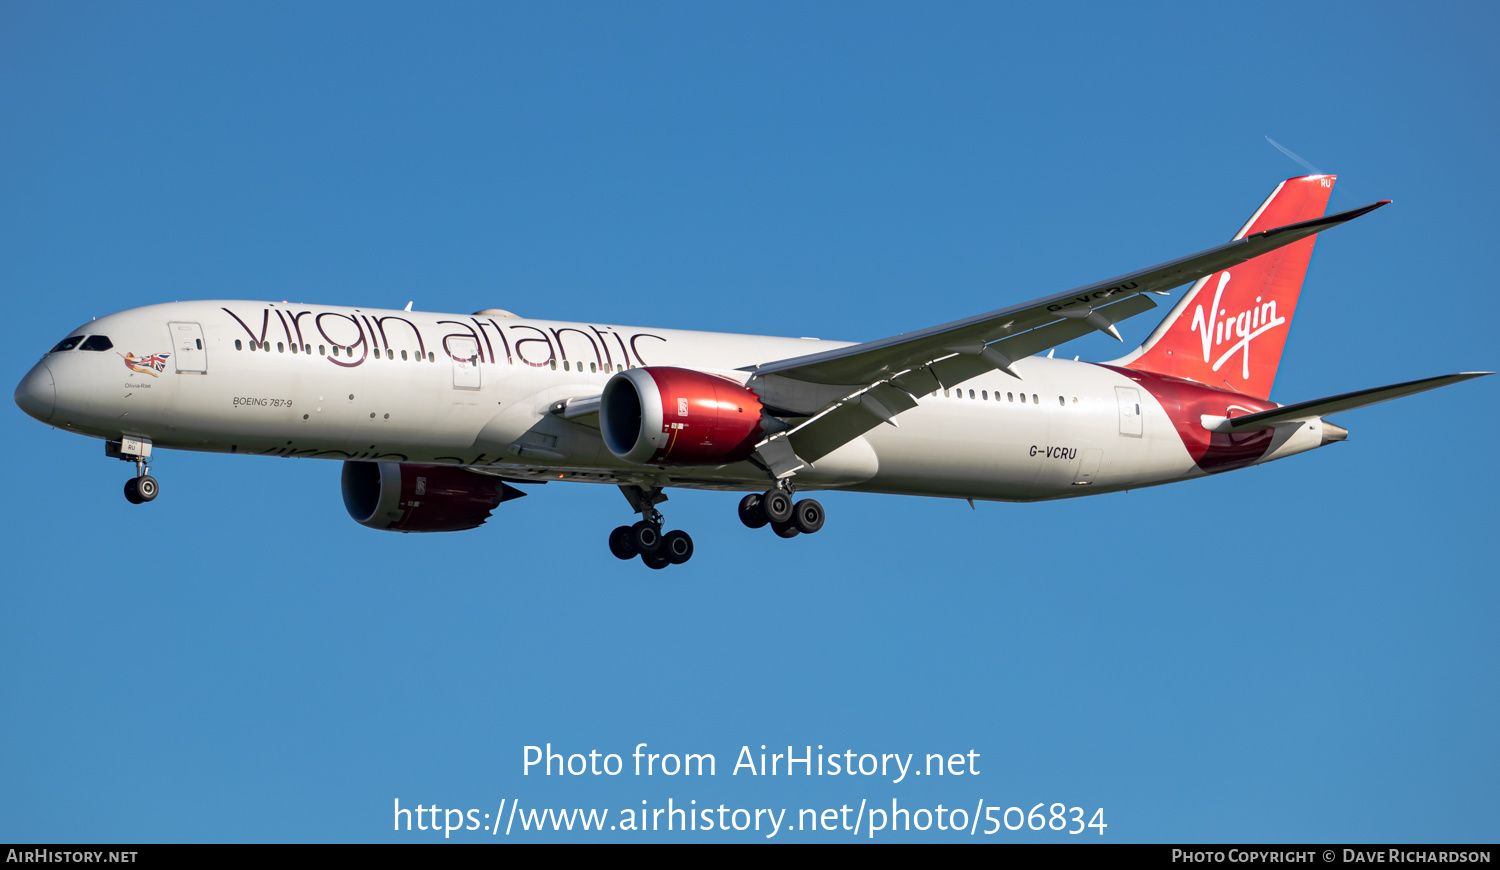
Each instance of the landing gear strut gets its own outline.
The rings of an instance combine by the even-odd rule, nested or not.
[[[770,525],[775,533],[781,538],[791,538],[803,533],[810,534],[817,532],[823,527],[826,515],[822,506],[817,500],[805,499],[794,502],[792,496],[793,486],[789,483],[783,483],[763,494],[751,494],[744,497],[739,504],[739,518],[745,526],[754,529]]]
[[[124,438],[121,442],[106,442],[106,455],[126,461],[133,461],[136,466],[136,476],[126,481],[124,488],[125,497],[131,504],[140,504],[152,501],[159,495],[159,485],[156,479],[148,474],[151,445],[148,440]]]
[[[694,546],[691,538],[685,531],[677,530],[662,533],[663,516],[654,506],[667,499],[658,487],[620,486],[622,491],[635,510],[642,515],[642,519],[633,525],[616,527],[609,535],[609,547],[612,554],[623,561],[639,556],[647,567],[658,570],[673,564],[684,564],[693,556]]]

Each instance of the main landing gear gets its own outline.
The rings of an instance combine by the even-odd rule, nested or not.
[[[810,534],[815,533],[823,527],[826,515],[821,504],[812,498],[793,502],[790,486],[774,488],[763,494],[751,494],[744,497],[739,504],[739,518],[745,526],[754,529],[770,525],[775,533],[781,538],[791,538],[803,533]]]
[[[663,516],[654,505],[666,500],[659,487],[646,488],[634,486],[622,486],[621,491],[643,517],[633,525],[616,527],[609,535],[609,547],[612,554],[623,561],[639,556],[647,567],[659,570],[669,565],[686,563],[693,556],[694,548],[692,539],[685,531],[677,530],[662,532]]]

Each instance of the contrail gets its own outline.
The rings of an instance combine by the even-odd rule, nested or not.
[[[1299,156],[1266,135],[1266,140],[1277,149],[1311,172],[1313,175],[1320,175],[1324,174],[1314,166]]]

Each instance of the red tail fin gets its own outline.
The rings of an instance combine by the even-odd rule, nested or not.
[[[1197,281],[1137,351],[1117,363],[1128,368],[1182,378],[1264,399],[1269,397],[1316,237],[1310,237]],[[1323,216],[1336,177],[1329,174],[1290,178],[1279,185],[1234,238]]]

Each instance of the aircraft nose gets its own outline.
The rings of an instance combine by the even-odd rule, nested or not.
[[[56,392],[52,373],[44,362],[38,362],[18,385],[14,395],[15,402],[27,414],[44,423],[49,421],[54,412],[55,406]]]

